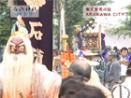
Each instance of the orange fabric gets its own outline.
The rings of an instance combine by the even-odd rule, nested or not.
[[[5,94],[4,93],[2,98],[11,98],[10,94],[8,93]],[[18,96],[15,97],[17,98],[21,98],[19,94]]]
[[[6,93],[4,93],[2,97],[3,98],[11,98],[9,93],[4,94]],[[32,98],[32,92],[31,92],[25,97],[28,98]],[[17,93],[17,97],[15,98],[22,98],[19,93],[18,95]]]
[[[69,71],[67,67],[66,66],[62,66],[62,78],[65,78],[69,76]]]
[[[27,98],[32,98],[32,90],[27,96]]]
[[[10,98],[9,94],[3,94],[2,98]]]
[[[68,48],[66,52],[61,52],[60,57],[61,62],[62,74],[62,78],[65,78],[69,76],[69,72],[68,68],[70,64],[74,62],[75,59],[75,55],[71,52],[69,48]],[[66,62],[69,61],[68,63]]]

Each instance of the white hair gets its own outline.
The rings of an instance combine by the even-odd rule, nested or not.
[[[3,57],[3,61],[1,67],[2,65],[4,69],[3,70],[3,74],[4,74],[2,78],[3,87],[4,89],[4,93],[8,93],[10,94],[10,98],[17,98],[17,95],[19,95],[21,96],[21,93],[23,97],[28,94],[31,88],[32,69],[33,59],[33,53],[31,43],[29,39],[24,37],[19,36],[23,39],[25,46],[26,50],[26,54],[10,54],[10,42],[12,38],[16,37],[18,36],[11,36],[8,41],[6,46],[5,49]]]

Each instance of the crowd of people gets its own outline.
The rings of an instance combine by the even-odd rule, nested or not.
[[[54,71],[49,71],[46,67],[46,66],[37,62],[34,62],[33,48],[30,40],[26,33],[20,32],[21,31],[16,31],[15,33],[11,35],[4,50],[2,62],[0,65],[0,98],[131,98],[131,84],[130,86],[131,78],[131,65],[130,48],[128,49],[124,47],[120,50],[119,51],[115,49],[116,50],[107,49],[103,50],[99,55],[97,54],[93,55],[93,53],[90,55],[84,55],[76,57],[74,61],[68,66],[68,70],[69,72],[68,77],[67,77],[63,79],[60,74],[60,72]]]
[[[65,78],[62,77],[60,72],[61,68],[58,70],[49,71],[46,67],[46,65],[41,64],[38,62],[34,62],[34,58],[33,49],[30,39],[27,33],[22,32],[19,30],[12,32],[12,33],[10,37],[4,50],[3,57],[2,61],[0,65],[0,98],[131,98],[131,83],[130,85],[131,79],[131,48],[127,49],[129,48],[123,47],[123,48],[119,50],[115,47],[114,49],[110,49],[108,48],[104,50],[103,50],[99,53],[100,54],[94,53],[83,52],[87,54],[83,54],[80,50],[80,54],[76,55],[76,58],[74,58],[75,53],[72,57],[71,62],[65,62],[69,65],[67,69],[68,69],[68,76]],[[58,61],[57,64],[58,66],[53,68],[57,68],[62,66],[63,62],[62,63]]]
[[[120,49],[117,49],[116,47],[112,49],[110,48],[105,49],[98,53],[88,53],[90,52],[86,51],[87,54],[85,54],[80,51],[76,54],[76,58],[73,63],[71,63],[68,69],[69,69],[69,76],[73,76],[72,75],[77,77],[81,80],[80,81],[84,83],[84,85],[89,85],[100,89],[105,96],[107,98],[130,98],[131,89],[130,84],[131,79],[130,75],[131,69],[131,48],[128,48],[124,47]],[[59,73],[60,75],[60,71],[59,69]],[[65,89],[64,87],[63,89]],[[73,96],[72,98],[74,98]],[[68,80],[68,77],[67,78]],[[67,86],[68,88],[68,85]],[[125,92],[127,93],[124,93]]]
[[[131,63],[131,58],[130,47],[129,49],[125,47],[124,47],[119,50],[115,48],[115,49],[104,50],[101,55],[101,59],[97,62],[99,62],[99,65],[95,67],[97,72],[98,72],[99,75],[102,83],[106,86],[111,90],[112,88],[112,86],[121,81],[125,81],[124,80],[126,76],[126,73],[128,65]]]
[[[96,98],[100,97],[101,98],[111,98],[111,94],[109,90],[103,86],[97,78],[99,78],[96,73],[89,64],[89,62],[84,58],[80,58],[73,63],[72,64],[70,68],[70,74],[67,78],[63,79],[62,78],[58,73],[54,72],[48,70],[45,65],[34,62],[33,49],[31,42],[28,36],[22,32],[19,31],[15,31],[10,37],[4,50],[2,63],[0,65],[0,98]],[[82,68],[81,66],[81,62],[83,66]]]

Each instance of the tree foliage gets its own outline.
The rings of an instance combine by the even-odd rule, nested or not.
[[[65,0],[65,18],[66,28],[66,32],[69,36],[69,42],[73,41],[72,40],[72,37],[73,33],[74,25],[84,25],[86,21],[83,17],[83,6],[87,4],[90,5],[98,5],[96,6],[100,5],[104,5],[108,3],[110,3],[113,1],[109,0]],[[71,44],[70,45],[71,47]]]
[[[7,0],[2,0],[4,1],[0,1],[0,45],[4,45],[7,41],[8,37],[9,37],[12,25],[13,20],[10,18],[10,14],[9,9],[7,6]]]

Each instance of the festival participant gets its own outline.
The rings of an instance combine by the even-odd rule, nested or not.
[[[71,76],[68,77],[62,80],[62,84],[60,89],[59,98],[106,98],[106,97],[100,89],[93,86],[87,85],[85,85],[82,81],[81,77]]]
[[[19,31],[12,33],[12,34],[7,43],[3,56],[3,60],[0,66],[0,78],[2,90],[2,98],[58,98],[59,89],[61,84],[61,77],[55,73],[49,71],[44,65],[36,63],[33,63],[33,53],[31,43],[26,33],[24,33]]]
[[[121,71],[121,80],[124,81],[126,74],[126,72],[129,62],[127,58],[128,54],[128,49],[125,47],[123,47],[120,51],[120,57]]]
[[[100,89],[101,89],[101,90],[104,94],[106,97],[107,98],[112,98],[111,93],[108,89],[104,87],[101,83],[98,75],[92,67],[92,64],[94,64],[90,61],[84,58],[79,58],[75,60],[71,65],[69,69],[70,71],[70,75],[73,76],[80,77],[82,79],[83,83],[85,83],[87,85],[95,86],[96,87]]]
[[[113,85],[117,84],[120,80],[121,70],[121,66],[118,60],[117,59],[117,53],[112,51],[109,51],[108,54],[108,61],[109,63],[106,69],[105,75],[106,74],[105,76],[106,84],[109,90],[110,89],[111,90],[113,86]]]

